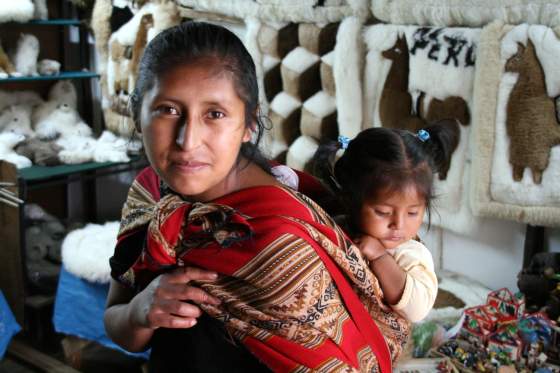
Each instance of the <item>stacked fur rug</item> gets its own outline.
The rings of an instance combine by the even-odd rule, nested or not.
[[[475,91],[475,146],[473,166],[478,178],[472,180],[471,190],[474,210],[477,214],[514,220],[535,225],[556,226],[560,224],[560,126],[560,120],[557,115],[554,98],[560,95],[560,74],[558,63],[560,56],[560,27],[555,30],[542,26],[524,24],[516,26],[496,22],[484,28],[482,33]]]
[[[455,118],[461,125],[461,134],[460,141],[453,154],[448,170],[441,172],[436,181],[436,194],[438,198],[435,204],[437,212],[433,217],[433,224],[461,233],[470,233],[477,229],[479,222],[471,212],[468,196],[468,181],[470,177],[470,134],[472,126],[471,119],[476,52],[481,29],[427,27],[384,25],[373,25],[363,33],[368,47],[365,72],[364,103],[364,127],[379,126],[391,128],[403,128],[415,132],[429,123],[441,119]]]

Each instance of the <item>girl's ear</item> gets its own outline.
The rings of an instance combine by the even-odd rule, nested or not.
[[[248,142],[251,140],[252,136],[253,133],[256,127],[256,126],[253,121],[253,123],[249,126],[246,126],[244,130],[243,139],[242,137],[242,142]]]

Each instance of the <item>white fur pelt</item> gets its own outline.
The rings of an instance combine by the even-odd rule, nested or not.
[[[16,145],[25,140],[25,136],[11,132],[0,133],[0,160],[4,160],[13,164],[18,168],[22,168],[31,166],[32,164],[31,160],[25,157],[18,154],[13,150]]]
[[[22,135],[28,138],[34,135],[31,125],[31,116],[32,108],[30,105],[18,104],[17,105],[13,105],[6,108],[0,112],[0,132],[10,132]]]
[[[460,28],[430,29],[427,34],[434,32],[435,38],[429,39],[424,48],[416,48],[415,53],[410,52],[414,46],[415,40],[423,29],[413,26],[383,25],[379,24],[367,28],[363,35],[368,48],[365,67],[364,120],[365,128],[373,126],[381,126],[379,114],[379,105],[386,79],[391,67],[391,61],[382,56],[382,52],[393,47],[399,37],[406,36],[409,52],[409,83],[408,90],[412,97],[418,97],[421,90],[427,99],[433,97],[444,99],[449,96],[458,96],[463,98],[471,109],[474,67],[466,63],[467,46],[475,50],[481,30]],[[435,178],[434,186],[437,198],[434,204],[438,213],[431,218],[435,225],[464,234],[473,232],[479,223],[470,210],[470,204],[467,193],[469,176],[467,164],[469,161],[471,124],[467,126],[461,125],[461,135],[459,145],[453,154],[450,167],[445,181]],[[453,58],[446,63],[448,50],[444,37],[465,39],[463,50],[457,54],[457,67]],[[433,43],[439,47],[439,53],[433,53],[428,57]],[[470,57],[474,60],[474,53]]]
[[[512,178],[512,169],[507,158],[509,141],[505,131],[506,109],[510,93],[517,79],[516,74],[504,73],[504,62],[517,50],[511,47],[518,41],[526,43],[527,37],[531,38],[537,51],[538,39],[534,40],[528,26],[524,25],[517,26],[505,25],[501,22],[494,22],[483,29],[479,49],[478,65],[475,78],[474,107],[473,120],[476,126],[473,137],[474,144],[472,164],[474,176],[471,180],[470,190],[473,210],[477,215],[512,220],[533,225],[556,226],[560,225],[560,212],[558,188],[560,178],[558,165],[560,161],[559,145],[552,148],[549,166],[544,172],[541,185],[535,185],[526,173],[521,182],[514,182]],[[546,47],[549,51],[558,48],[558,44],[548,41]],[[555,86],[547,77],[547,91]],[[547,63],[541,62],[542,55],[537,54],[544,70]],[[560,34],[560,29],[555,33]]]
[[[526,169],[521,182],[514,182],[512,175],[512,168],[508,160],[509,138],[506,130],[507,104],[511,90],[517,81],[517,75],[512,73],[504,73],[501,80],[498,95],[495,135],[490,188],[492,198],[499,202],[521,206],[558,206],[560,215],[560,145],[552,148],[548,167],[543,173],[542,181],[540,185],[534,183],[531,177],[530,170]],[[501,60],[500,64],[504,66],[506,62],[517,50],[517,41],[526,46],[528,39],[532,41],[538,58],[545,73],[547,90],[550,96],[554,97],[560,94],[560,81],[558,63],[560,56],[560,40],[555,35],[553,30],[542,26],[519,25],[505,35],[502,42]]]
[[[116,244],[119,227],[119,222],[108,222],[102,225],[96,224],[88,224],[83,228],[72,231],[66,236],[62,244],[62,261],[65,268],[74,275],[91,282],[104,283],[109,283],[110,279],[110,270],[109,259],[113,255]]]
[[[40,47],[38,39],[33,34],[21,34],[18,40],[16,50],[12,58],[16,71],[20,74],[27,76],[34,75],[38,75],[37,68],[37,61]]]
[[[306,2],[276,2],[272,3],[269,1],[265,4],[260,4],[252,0],[239,0],[233,1],[211,0],[178,0],[178,3],[188,9],[193,9],[199,11],[220,14],[242,19],[249,17],[257,18],[263,21],[282,22],[294,22],[299,23],[303,22],[324,23],[338,22],[346,17],[355,16],[366,20],[370,15],[365,0],[359,0],[345,1],[341,4],[334,5],[326,3],[325,6],[314,6]]]
[[[363,24],[358,17],[350,17],[341,22],[337,34],[334,52],[333,70],[336,92],[337,119],[339,128],[339,133],[350,138],[354,137],[360,132],[362,123],[362,101],[358,98],[362,96],[362,75],[364,60],[364,47],[361,35]]]
[[[476,0],[436,0],[426,1],[404,0],[376,0],[371,2],[371,10],[375,17],[388,23],[399,24],[409,24],[443,26],[461,26],[480,27],[495,20],[499,20],[514,24],[523,23],[540,24],[552,26],[560,26],[560,5],[557,1],[541,0],[502,0],[498,1]]]
[[[32,121],[33,127],[35,127],[46,118],[61,105],[64,104],[75,111],[77,108],[77,93],[73,83],[69,80],[60,80],[51,87],[48,94],[48,101],[42,102],[34,108],[32,115]]]
[[[31,0],[0,0],[0,23],[3,23],[11,21],[20,22],[26,22],[32,19],[34,14],[35,6]]]

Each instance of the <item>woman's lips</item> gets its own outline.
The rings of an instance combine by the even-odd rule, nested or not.
[[[183,161],[181,162],[175,162],[173,166],[182,172],[187,173],[194,173],[199,171],[208,166],[208,164],[203,162],[195,161]]]

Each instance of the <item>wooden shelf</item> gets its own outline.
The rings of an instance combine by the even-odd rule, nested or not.
[[[24,76],[16,77],[11,76],[7,78],[0,79],[0,83],[6,82],[26,82],[43,81],[50,80],[73,79],[82,79],[99,78],[100,76],[97,72],[83,71],[66,71],[55,75]]]

